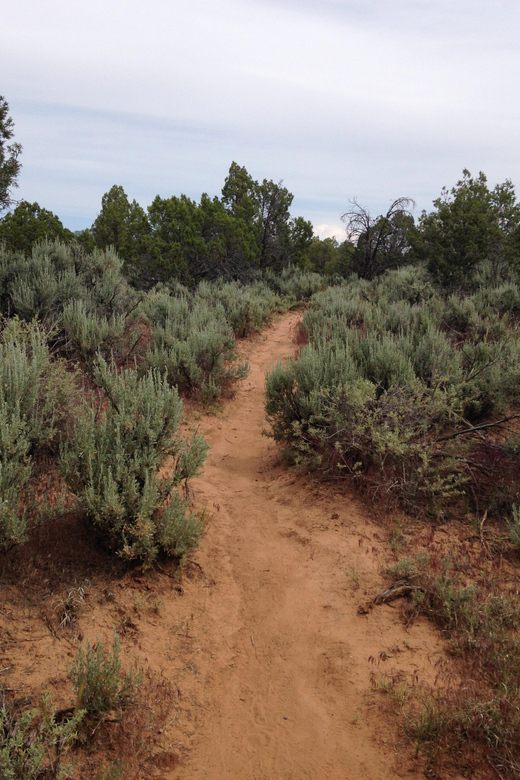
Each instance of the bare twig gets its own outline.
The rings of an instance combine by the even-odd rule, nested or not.
[[[520,418],[520,414],[515,414],[503,418],[497,421],[487,423],[483,423],[477,426],[473,426],[444,435],[434,440],[434,443],[437,443],[471,433],[476,433],[481,430],[487,429],[499,426],[502,424],[511,420]]]

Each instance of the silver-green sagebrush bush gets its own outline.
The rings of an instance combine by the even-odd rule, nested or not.
[[[61,349],[70,352],[75,349],[81,358],[91,358],[97,349],[111,347],[116,339],[121,337],[126,318],[135,307],[138,297],[122,274],[122,262],[113,250],[87,252],[76,243],[65,244],[58,241],[43,241],[34,245],[28,257],[0,248],[0,305],[5,316],[17,315],[27,322],[37,320],[43,324],[51,341]]]
[[[25,511],[21,504],[21,494],[28,482],[32,472],[32,465],[28,454],[30,445],[27,435],[25,423],[17,407],[11,408],[2,400],[0,400],[0,551],[4,551],[24,540],[27,526],[27,519]]]
[[[96,728],[112,711],[122,711],[132,703],[141,682],[141,671],[136,668],[124,673],[121,669],[119,638],[115,634],[113,650],[107,650],[99,638],[93,646],[87,639],[85,649],[80,645],[70,672],[70,677],[76,697],[75,711],[82,712],[85,724],[90,728]]]
[[[171,297],[162,292],[144,304],[143,310],[152,326],[153,345],[147,353],[144,365],[145,370],[152,368],[163,374],[170,385],[189,394],[200,393],[204,401],[217,401],[223,391],[248,374],[248,364],[239,358],[233,333],[227,321],[222,305],[217,302],[211,305],[203,299],[189,299],[182,297]]]
[[[375,283],[353,281],[315,295],[302,321],[310,342],[301,352],[298,360],[276,365],[267,375],[266,412],[276,439],[284,443],[295,461],[309,464],[336,478],[346,473],[377,490],[395,494],[410,510],[437,513],[455,499],[470,502],[478,490],[493,490],[481,475],[495,473],[497,458],[507,461],[507,440],[502,444],[470,435],[474,425],[492,423],[520,401],[520,339],[510,311],[493,312],[478,293],[469,297],[433,295],[428,282],[423,300],[419,296],[421,273],[403,269],[388,275],[398,282],[391,295],[387,276]],[[508,289],[506,296],[514,307],[514,292]],[[507,501],[515,500],[512,480]]]
[[[37,323],[25,324],[15,318],[4,324],[0,334],[0,550],[6,550],[24,540],[27,524],[27,513],[20,500],[33,472],[33,458],[43,449],[50,451],[57,449],[59,439],[70,421],[77,396],[73,375],[67,371],[61,360],[51,361],[46,335]]]
[[[208,445],[197,432],[186,438],[180,432],[182,405],[177,392],[158,372],[151,370],[139,378],[133,370],[120,373],[100,357],[93,371],[94,380],[104,392],[108,403],[106,411],[102,411],[99,404],[93,403],[85,408],[77,423],[73,436],[62,446],[61,467],[66,481],[86,519],[97,528],[105,545],[124,559],[141,561],[145,565],[150,566],[160,552],[182,560],[197,545],[203,528],[203,516],[188,511],[187,501],[179,493],[179,485],[196,474],[204,462]],[[168,458],[168,475],[159,476],[159,470]]]
[[[84,710],[79,709],[68,719],[57,719],[55,710],[51,707],[49,694],[41,698],[39,710],[31,709],[18,713],[9,708],[5,702],[0,711],[0,777],[4,780],[40,780],[46,778],[61,780],[71,776],[71,767],[61,763],[77,738],[78,729],[85,714]]]
[[[265,270],[263,274],[263,279],[271,288],[276,293],[298,302],[307,300],[315,293],[323,289],[327,286],[327,280],[323,275],[309,271],[304,271],[295,266],[288,266],[278,273],[270,269]]]
[[[64,328],[77,354],[84,360],[92,359],[100,350],[107,351],[123,336],[125,325],[125,317],[121,315],[113,315],[108,317],[91,310],[82,300],[74,300],[65,305],[63,311],[63,322]]]
[[[264,323],[270,320],[274,312],[286,310],[288,304],[261,280],[249,285],[244,285],[238,282],[216,282],[212,283],[202,282],[197,287],[197,297],[211,304],[218,303],[223,307],[226,320],[236,336],[243,338],[255,331],[259,331]]]

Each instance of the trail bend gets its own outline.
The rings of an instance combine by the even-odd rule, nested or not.
[[[220,417],[204,416],[197,422],[212,448],[202,476],[193,481],[197,506],[206,506],[213,517],[186,577],[183,596],[175,601],[168,644],[163,649],[180,693],[171,746],[182,758],[164,777],[168,780],[236,778],[242,780],[388,780],[400,777],[423,777],[419,767],[405,760],[395,726],[382,707],[382,696],[373,686],[382,674],[402,674],[421,680],[431,680],[444,649],[434,630],[423,620],[405,629],[395,609],[385,605],[360,616],[357,606],[384,586],[380,571],[386,555],[383,530],[370,518],[370,508],[328,486],[321,487],[281,466],[277,445],[263,434],[265,370],[276,361],[296,354],[295,332],[301,315],[290,312],[261,334],[241,344],[242,353],[250,362],[250,372]]]

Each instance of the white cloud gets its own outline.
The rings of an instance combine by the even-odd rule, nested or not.
[[[226,0],[192,0],[189,6],[179,0],[122,1],[17,0],[3,8],[0,41],[1,92],[7,97],[24,151],[19,196],[38,201],[64,218],[90,224],[108,187],[117,182],[146,206],[155,195],[218,193],[232,159],[247,167],[254,178],[282,179],[295,196],[294,210],[319,225],[336,225],[349,197],[356,196],[374,211],[382,211],[395,196],[415,196],[420,208],[428,208],[444,184],[451,186],[465,168],[486,171],[491,182],[520,178],[518,143],[520,108],[516,96],[520,56],[516,40],[520,19],[520,4],[497,0]]]

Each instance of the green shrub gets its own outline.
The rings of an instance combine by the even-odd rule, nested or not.
[[[0,712],[0,777],[4,780],[40,780],[45,777],[60,780],[70,776],[70,767],[62,765],[62,761],[77,737],[77,732],[85,713],[80,708],[71,718],[57,721],[55,712],[50,706],[50,696],[43,696],[40,702],[40,711],[33,710],[17,713],[7,707],[5,703]]]
[[[125,326],[125,317],[113,315],[109,318],[105,316],[89,312],[84,301],[80,300],[74,300],[65,305],[63,311],[63,325],[66,333],[76,352],[85,360],[90,360],[101,350],[106,351],[123,337]]]
[[[485,436],[471,436],[473,423],[495,418],[520,401],[520,341],[509,315],[480,310],[474,300],[453,295],[446,301],[433,293],[431,283],[422,277],[426,285],[424,300],[419,296],[421,274],[400,269],[402,292],[391,289],[391,273],[371,284],[352,281],[314,295],[302,321],[310,343],[301,352],[297,362],[289,361],[274,367],[267,376],[266,411],[276,439],[286,444],[293,459],[337,476],[342,473],[400,497],[410,510],[445,511],[449,503],[474,500],[479,491],[495,489],[481,480],[487,466],[480,459],[494,464],[502,447]],[[506,468],[515,468],[512,459]],[[515,298],[510,289],[506,297]]]
[[[210,305],[218,304],[222,306],[226,320],[235,335],[241,338],[245,337],[251,333],[260,330],[263,324],[270,319],[274,312],[283,311],[286,307],[281,297],[275,293],[263,282],[256,282],[250,285],[244,285],[237,282],[219,283],[201,282],[197,288],[196,299],[202,299]]]
[[[443,314],[443,322],[450,331],[454,331],[459,336],[464,335],[465,332],[478,325],[478,316],[474,301],[470,297],[466,298],[454,295],[450,296],[445,304]]]
[[[27,513],[21,500],[33,471],[33,457],[44,448],[48,453],[57,448],[60,437],[71,418],[77,397],[73,374],[69,374],[61,361],[51,361],[45,334],[36,323],[25,324],[14,318],[0,331],[0,550],[6,550],[24,540],[27,524]]]
[[[153,346],[147,352],[143,367],[144,371],[152,369],[164,374],[169,384],[188,394],[200,393],[205,400],[216,400],[223,392],[248,373],[248,365],[237,356],[235,339],[226,318],[223,306],[217,302],[210,304],[202,299],[172,298],[163,293],[146,302],[143,309],[152,327]]]
[[[27,524],[26,512],[21,503],[21,495],[27,484],[32,473],[32,465],[28,454],[30,443],[27,435],[26,426],[20,415],[19,407],[10,408],[0,397],[0,551],[6,551],[11,547],[24,541]]]
[[[133,701],[141,680],[140,670],[134,669],[122,675],[121,667],[119,638],[115,634],[112,652],[105,649],[102,642],[98,639],[95,644],[91,646],[87,638],[85,651],[80,645],[70,672],[70,677],[76,697],[75,710],[83,713],[84,721],[93,730],[113,711],[121,712]]]
[[[307,300],[315,293],[325,288],[329,283],[326,277],[314,272],[305,271],[293,266],[288,266],[280,273],[270,270],[263,271],[263,279],[277,294],[285,296],[292,299],[297,302]]]
[[[379,288],[382,294],[391,302],[401,301],[405,301],[412,305],[419,304],[423,304],[435,295],[435,288],[427,271],[424,267],[412,266],[405,266],[399,269],[388,271],[379,279]]]
[[[157,372],[149,371],[139,378],[133,370],[118,374],[116,369],[100,358],[94,369],[94,379],[103,390],[109,405],[105,413],[93,402],[79,418],[73,436],[63,446],[61,460],[63,474],[87,520],[97,528],[105,544],[125,560],[138,560],[150,566],[159,552],[182,559],[197,545],[202,529],[203,519],[196,514],[188,514],[187,501],[181,499],[177,489],[180,483],[195,475],[204,462],[207,446],[202,437],[195,433],[188,439],[179,434],[182,405],[177,393]],[[169,476],[158,477],[159,467],[169,458]]]
[[[186,321],[188,320],[193,302],[193,296],[187,289],[177,290],[173,293],[166,289],[158,288],[150,292],[140,303],[139,310],[142,315],[149,324],[152,330],[156,329],[163,330],[169,322],[176,323],[179,329],[178,338],[183,338],[187,333]],[[208,322],[210,321],[210,308],[206,307]]]
[[[64,423],[77,399],[73,374],[68,373],[63,362],[58,360],[52,361],[45,333],[37,323],[24,324],[15,318],[6,323],[4,328],[0,333],[0,400],[10,408],[17,407],[26,427],[26,433],[32,448],[55,443],[60,428]]]
[[[57,241],[45,241],[34,245],[30,256],[22,259],[20,255],[0,249],[0,267],[1,301],[4,314],[11,316],[15,314],[28,322],[36,319],[43,323],[54,344],[63,348],[72,344],[88,350],[89,355],[95,350],[95,340],[101,347],[109,336],[119,335],[125,318],[135,307],[136,295],[122,275],[122,263],[113,250],[86,252],[76,243],[64,244]],[[66,310],[69,333],[63,331],[63,318]]]
[[[433,436],[442,429],[450,398],[443,392],[426,390],[417,382],[401,387],[395,385],[381,394],[373,383],[359,376],[358,369],[337,351],[326,353],[309,350],[298,362],[276,367],[267,374],[266,413],[276,439],[285,442],[294,460],[306,464],[337,477],[347,473],[356,480],[383,484],[412,511],[424,504],[432,514],[437,512],[444,501],[459,494],[468,479],[463,461],[459,462],[447,448],[442,458],[438,458]],[[329,379],[336,369],[337,381],[333,386]]]

